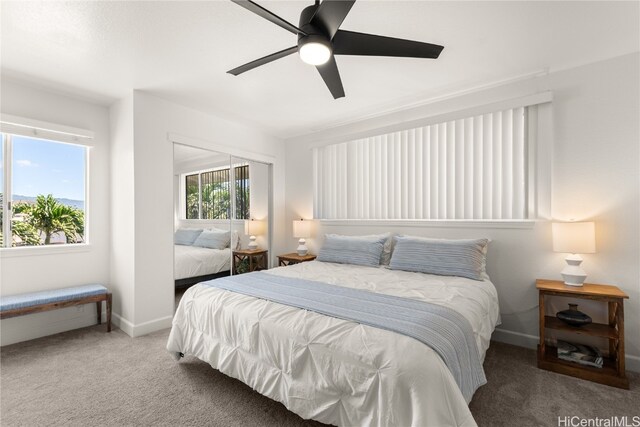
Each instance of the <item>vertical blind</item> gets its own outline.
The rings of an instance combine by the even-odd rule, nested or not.
[[[324,219],[525,219],[527,215],[527,136],[526,106],[415,128],[313,149],[314,165],[314,218]]]

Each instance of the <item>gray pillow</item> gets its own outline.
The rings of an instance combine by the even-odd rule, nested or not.
[[[174,238],[174,243],[178,245],[184,245],[191,246],[201,233],[202,233],[203,229],[193,229],[181,228],[175,231]]]
[[[472,239],[456,240],[434,239],[406,236],[397,236],[390,264],[390,268],[394,270],[401,270],[440,275],[465,277],[475,280],[484,280],[484,275],[486,249],[489,239]]]
[[[204,230],[197,238],[194,242],[193,246],[215,249],[224,249],[230,246],[230,231]]]
[[[327,234],[323,245],[319,252],[317,259],[318,261],[359,265],[370,266],[379,266],[383,250],[384,244],[387,239],[388,235],[360,236],[346,236],[331,234]]]

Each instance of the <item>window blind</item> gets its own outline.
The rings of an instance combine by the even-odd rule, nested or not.
[[[527,219],[527,107],[518,107],[501,111],[420,127],[313,149],[314,167],[314,216],[319,219],[452,219]]]

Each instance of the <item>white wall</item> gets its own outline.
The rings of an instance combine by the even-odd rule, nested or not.
[[[133,312],[126,317],[127,325],[125,331],[133,336],[139,335],[170,326],[174,306],[173,255],[174,205],[173,192],[173,145],[168,134],[176,134],[192,141],[195,146],[249,158],[254,155],[272,158],[274,163],[275,206],[279,212],[284,212],[284,144],[249,127],[176,104],[139,91],[133,91],[133,114],[134,208],[128,207],[129,194],[113,192],[113,203],[121,208],[112,214],[120,218],[132,232],[134,255],[117,268],[134,271],[134,281]],[[274,223],[274,233],[282,233],[283,215],[276,215]],[[114,242],[113,252],[119,251],[118,246]]]
[[[111,227],[110,265],[111,285],[113,296],[113,322],[123,330],[130,332],[135,308],[134,303],[135,275],[135,243],[133,238],[135,229],[132,219],[135,205],[134,180],[133,108],[133,94],[112,105],[110,109],[111,141],[111,193],[110,197]]]
[[[548,90],[553,91],[551,134],[541,140],[541,149],[552,149],[548,164],[539,165],[551,187],[540,189],[542,197],[550,197],[551,219],[588,219],[596,221],[598,253],[583,256],[589,282],[615,284],[631,296],[625,306],[628,367],[640,371],[640,335],[636,332],[640,322],[640,124],[640,84],[639,53],[621,57],[431,103],[409,110],[346,125],[320,133],[287,141],[286,194],[286,245],[293,251],[297,242],[292,236],[291,221],[298,218],[313,218],[313,186],[311,145],[320,142],[336,142],[378,133],[379,128]],[[499,292],[502,323],[493,338],[527,346],[535,346],[538,333],[537,296],[534,283],[536,278],[560,278],[564,255],[551,252],[550,218],[543,218],[532,227],[515,228],[459,227],[376,225],[353,222],[341,225],[336,222],[318,224],[317,236],[325,232],[364,234],[392,230],[407,234],[453,238],[486,236],[492,239],[488,259],[488,271]],[[584,309],[596,319],[604,320],[604,312],[599,305],[583,304]],[[320,239],[307,239],[311,251],[317,251]],[[565,302],[557,300],[550,305],[553,310],[560,309]]]
[[[109,146],[109,113],[107,108],[32,87],[3,77],[0,99],[2,113],[69,126],[91,130],[95,133],[94,139],[90,141],[89,176],[88,224],[89,246],[84,250],[65,248],[45,248],[47,253],[36,255],[32,252],[26,256],[18,256],[8,248],[0,253],[0,294],[5,295],[92,283],[101,283],[109,286],[110,239],[109,178],[110,151]],[[94,324],[96,320],[95,304],[75,307],[15,318],[1,320],[1,344],[4,345]]]

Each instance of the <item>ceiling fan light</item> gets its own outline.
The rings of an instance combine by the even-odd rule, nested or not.
[[[313,65],[320,65],[325,63],[329,60],[331,56],[331,52],[330,48],[326,45],[322,43],[314,42],[308,42],[299,47],[299,54],[302,61],[308,64]]]

